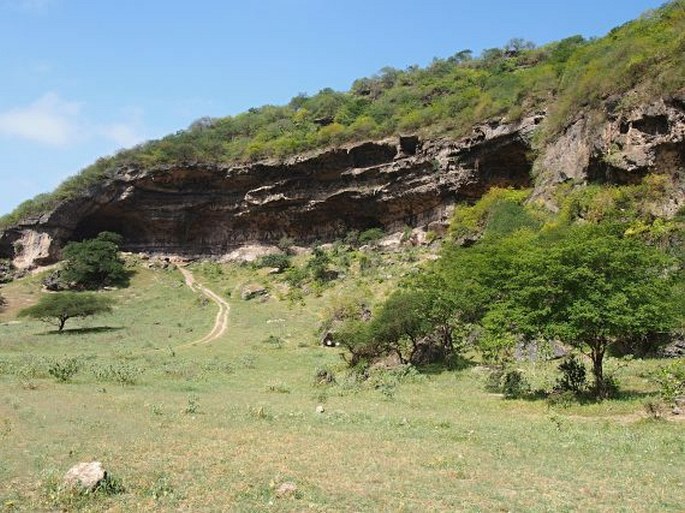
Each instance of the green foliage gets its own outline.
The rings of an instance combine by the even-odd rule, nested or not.
[[[520,228],[538,226],[530,213],[523,207],[523,203],[530,194],[529,190],[504,189],[495,187],[491,189],[473,205],[460,205],[455,210],[450,225],[450,232],[453,238],[457,239],[474,237],[481,233],[487,227],[492,235],[507,235]]]
[[[569,391],[577,395],[582,394],[586,389],[587,384],[586,369],[584,365],[575,355],[571,354],[562,361],[558,367],[558,369],[561,374],[556,383],[555,390],[562,392]]]
[[[109,232],[102,232],[96,238],[78,242],[70,242],[64,248],[63,252],[64,264],[59,279],[69,288],[93,290],[112,285],[125,285],[128,279],[128,275],[125,269],[123,260],[118,256],[119,246],[122,240],[119,235]]]
[[[631,103],[676,91],[685,84],[685,51],[685,4],[680,0],[675,0],[641,18],[614,29],[605,37],[580,46],[568,55],[560,75],[558,99],[551,106],[550,116],[546,130],[551,134],[561,129],[580,108],[597,108],[608,96],[617,95],[635,89]],[[629,99],[632,95],[625,95],[623,99]]]
[[[502,376],[502,391],[504,394],[505,398],[514,399],[522,398],[530,393],[530,386],[522,371],[515,369],[510,369]]]
[[[0,312],[2,312],[7,306],[7,301],[5,297],[1,294],[0,295]]]
[[[515,369],[511,368],[507,369],[499,366],[496,366],[490,370],[486,378],[485,389],[491,392],[503,394],[506,399],[518,399],[523,398],[529,395],[531,391],[531,387],[523,372],[519,369]]]
[[[30,317],[57,326],[58,331],[62,331],[67,320],[73,318],[83,318],[95,315],[111,312],[113,302],[111,298],[97,294],[68,292],[44,294],[36,304],[20,311],[19,317]]]
[[[609,345],[621,338],[665,330],[675,327],[679,313],[676,299],[673,293],[673,273],[668,273],[674,262],[657,250],[635,239],[621,237],[620,225],[601,226],[585,225],[572,227],[559,233],[542,234],[521,251],[512,255],[506,280],[499,285],[502,297],[489,311],[483,323],[498,331],[514,331],[529,337],[555,338],[586,352],[592,360],[596,394],[601,397],[607,393],[608,385],[603,375],[602,361]]]
[[[129,362],[118,362],[105,365],[97,365],[92,367],[92,371],[95,378],[99,381],[110,382],[117,383],[121,385],[135,385],[145,370]]]
[[[199,396],[193,394],[188,396],[186,405],[183,411],[184,414],[190,415],[194,415],[199,413],[200,409],[200,403]]]
[[[291,258],[287,254],[277,253],[273,253],[264,256],[260,258],[257,264],[259,268],[260,267],[276,268],[282,271],[290,267],[291,265]]]
[[[58,381],[65,383],[70,381],[78,372],[81,368],[82,364],[80,359],[76,357],[65,357],[64,359],[52,361],[48,367],[48,373]]]
[[[317,246],[314,248],[313,253],[307,263],[305,268],[307,273],[311,276],[313,280],[321,284],[330,281],[335,278],[335,273],[330,268],[331,260],[327,252]]]
[[[358,240],[359,245],[372,244],[376,242],[380,239],[385,236],[385,232],[380,228],[371,228],[361,232],[359,235]]]
[[[671,403],[679,396],[685,395],[685,363],[680,359],[663,366],[651,374],[650,380],[658,385],[660,394],[663,399]]]

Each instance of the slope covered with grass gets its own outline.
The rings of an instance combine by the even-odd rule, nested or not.
[[[647,420],[642,404],[657,393],[648,377],[662,362],[612,359],[607,364],[624,388],[619,399],[594,404],[552,403],[541,400],[506,400],[484,388],[489,374],[473,354],[456,370],[436,369],[420,374],[411,369],[371,370],[368,380],[348,370],[337,349],[320,347],[315,329],[350,298],[362,298],[372,306],[431,254],[427,249],[411,248],[401,253],[361,251],[339,247],[326,250],[331,264],[345,275],[324,285],[307,285],[300,295],[288,294],[288,276],[278,277],[245,265],[205,263],[190,266],[197,280],[225,298],[232,305],[227,333],[209,345],[185,345],[210,330],[217,309],[185,286],[178,271],[137,267],[129,289],[102,292],[115,297],[119,305],[111,316],[74,326],[78,330],[59,335],[37,321],[15,322],[16,306],[0,316],[0,511],[335,511],[615,511],[627,503],[631,512],[681,511],[679,488],[685,476],[683,466],[685,423]],[[119,493],[74,494],[62,488],[61,477],[75,462],[99,459],[121,486]],[[28,277],[3,287],[10,305],[31,303],[40,292],[39,279]],[[534,387],[547,388],[555,381],[554,362],[519,363]],[[68,358],[78,361],[79,369],[68,382],[58,382],[49,369]],[[259,283],[269,290],[269,299],[241,300],[240,291],[248,283]],[[278,493],[284,482],[298,487],[291,495]],[[294,258],[293,268],[305,267],[309,257]]]

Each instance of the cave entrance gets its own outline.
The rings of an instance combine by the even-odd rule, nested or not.
[[[518,137],[505,136],[479,145],[461,159],[464,164],[474,169],[476,181],[457,191],[458,199],[473,201],[477,200],[493,187],[522,189],[532,187],[532,180],[531,175],[534,158],[529,144],[524,140]]]

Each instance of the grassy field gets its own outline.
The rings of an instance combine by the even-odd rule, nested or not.
[[[128,289],[108,292],[118,300],[114,314],[85,322],[69,321],[66,333],[59,335],[37,321],[15,321],[18,308],[34,302],[40,293],[39,277],[24,278],[1,289],[11,308],[0,316],[0,511],[227,511],[262,512],[309,511],[331,512],[524,511],[684,512],[685,508],[685,422],[649,420],[643,412],[643,403],[655,390],[643,376],[660,361],[608,362],[626,391],[621,399],[598,404],[551,406],[544,400],[506,400],[485,390],[486,370],[474,364],[457,371],[426,373],[379,373],[365,383],[348,376],[338,350],[319,347],[315,330],[334,299],[351,287],[352,279],[293,301],[286,298],[285,289],[262,271],[245,267],[209,264],[191,267],[197,280],[228,300],[231,306],[228,333],[210,344],[192,345],[212,328],[217,307],[186,287],[179,271],[139,267]],[[99,459],[124,488],[120,494],[77,495],[60,489],[61,477],[74,463]],[[70,382],[58,382],[47,369],[72,357],[81,368]],[[241,300],[241,286],[252,281],[270,286],[270,299]],[[551,364],[524,364],[524,370],[536,386],[549,382]],[[369,278],[356,289],[381,293],[396,276]],[[315,373],[324,367],[336,375],[334,384],[316,384]],[[287,482],[297,485],[297,492],[279,497],[278,487]]]

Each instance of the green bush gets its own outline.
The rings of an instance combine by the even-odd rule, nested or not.
[[[685,395],[685,364],[682,359],[678,359],[661,367],[650,375],[650,380],[658,386],[661,397],[666,401],[672,403],[677,396]]]
[[[501,388],[505,398],[514,399],[522,398],[530,393],[530,386],[522,371],[514,369],[505,372],[502,377]]]
[[[93,366],[92,371],[97,381],[113,382],[123,385],[133,385],[137,383],[140,377],[144,372],[145,370],[130,363],[111,363],[104,366]]]
[[[376,242],[385,236],[384,230],[380,228],[371,228],[360,232],[358,239],[358,244],[361,245],[368,244],[372,244]]]
[[[582,394],[587,388],[587,383],[586,370],[585,365],[573,354],[564,359],[557,368],[561,374],[556,383],[555,390],[562,391],[570,391],[577,395]]]
[[[285,270],[291,266],[291,259],[288,255],[279,253],[274,253],[263,256],[259,259],[257,263],[257,267],[262,267],[275,268],[281,270]]]
[[[82,366],[81,360],[79,358],[69,357],[65,357],[65,358],[51,362],[48,367],[48,373],[58,381],[64,383],[68,382],[78,373]]]

